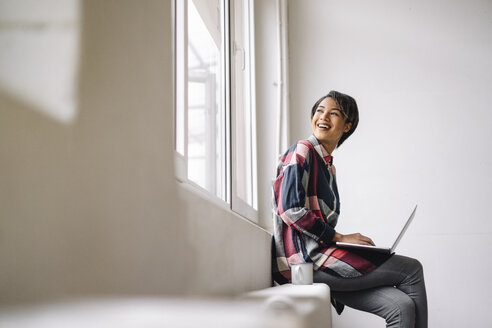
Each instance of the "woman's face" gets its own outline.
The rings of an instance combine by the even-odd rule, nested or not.
[[[315,111],[312,121],[312,127],[313,133],[318,140],[322,143],[326,150],[330,152],[334,150],[344,132],[348,132],[351,127],[352,123],[346,123],[346,120],[338,105],[331,97],[327,97],[319,104]]]

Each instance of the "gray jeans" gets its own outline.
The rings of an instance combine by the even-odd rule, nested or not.
[[[427,309],[427,299],[422,265],[418,260],[400,255],[394,255],[371,273],[355,278],[338,278],[322,271],[314,271],[314,282],[325,283],[330,287],[333,298],[349,307],[375,314],[385,319],[388,327],[415,327],[422,328],[427,327],[428,314]]]

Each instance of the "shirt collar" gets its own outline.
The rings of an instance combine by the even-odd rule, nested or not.
[[[333,156],[329,154],[323,146],[314,135],[311,135],[307,140],[312,144],[314,148],[322,159],[323,159],[324,164],[327,165],[331,166],[333,163]]]

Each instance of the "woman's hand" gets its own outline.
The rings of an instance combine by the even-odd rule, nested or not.
[[[367,245],[375,246],[374,242],[368,237],[365,236],[359,233],[356,233],[343,235],[339,233],[335,233],[335,235],[333,241],[336,242],[343,242],[356,244]]]

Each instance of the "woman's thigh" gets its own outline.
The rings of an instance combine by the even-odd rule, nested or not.
[[[416,272],[422,271],[422,265],[415,259],[399,255],[394,255],[387,260],[387,261],[371,272],[360,277],[352,278],[340,278],[319,270],[315,271],[313,277],[315,282],[329,284],[331,291],[354,291],[384,286],[395,286],[399,284],[408,277],[414,276]]]

